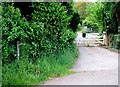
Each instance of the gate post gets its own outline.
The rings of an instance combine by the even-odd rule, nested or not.
[[[106,40],[105,42],[106,38],[106,32],[103,32],[103,45],[107,44],[106,43]]]
[[[107,30],[106,33],[106,39],[105,37],[106,46],[109,46],[110,42],[109,37],[110,34]]]

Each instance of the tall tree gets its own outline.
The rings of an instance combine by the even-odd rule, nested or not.
[[[74,4],[75,10],[76,8],[79,14],[80,14],[80,18],[81,20],[85,19],[86,15],[86,11],[85,11],[87,3],[85,2],[75,2]]]
[[[103,8],[103,4],[99,2],[96,2],[96,3],[87,3],[87,6],[86,6],[86,17],[85,19],[84,22],[86,24],[86,23],[90,25],[92,25],[90,27],[93,28],[94,30],[102,32],[103,26],[102,26],[102,8]],[[94,26],[94,25],[96,25]],[[97,26],[95,27],[95,26]]]
[[[111,33],[118,33],[118,30],[117,32],[118,28],[118,24],[115,12],[115,4],[117,3],[113,2],[104,2],[103,15],[103,25],[104,29],[102,30],[106,30]]]
[[[62,5],[66,7],[67,12],[68,16],[72,17],[71,18],[69,26],[73,31],[74,32],[76,32],[78,24],[80,23],[80,16],[77,10],[73,8],[75,7],[74,6],[73,2],[63,2]]]

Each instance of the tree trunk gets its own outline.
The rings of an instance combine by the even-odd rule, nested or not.
[[[109,46],[110,42],[109,35],[110,37],[110,34],[107,30],[106,35],[106,40],[105,38],[106,42],[106,46]]]

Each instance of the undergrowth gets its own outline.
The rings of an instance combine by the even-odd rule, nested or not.
[[[44,81],[54,77],[57,77],[65,75],[72,73],[73,72],[69,71],[69,68],[71,68],[74,62],[75,58],[77,58],[78,54],[78,51],[76,47],[74,47],[76,46],[72,47],[66,50],[64,50],[64,53],[62,52],[58,54],[54,54],[54,57],[51,53],[51,56],[47,57],[48,56],[43,56],[43,57],[38,59],[37,61],[33,63],[29,61],[28,62],[28,58],[21,58],[18,62],[17,60],[9,64],[4,65],[2,69],[3,71],[3,75],[2,73],[3,82],[2,80],[3,85],[34,85],[39,84],[39,85],[43,83]]]

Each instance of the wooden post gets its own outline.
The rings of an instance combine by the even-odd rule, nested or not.
[[[106,32],[103,32],[103,45],[105,45],[105,44],[106,40],[105,42],[106,38]]]
[[[110,43],[109,37],[109,33],[110,32],[106,31],[106,46],[109,46],[109,41]]]
[[[19,54],[20,56],[19,51],[19,41],[17,41],[17,58],[19,62]]]

